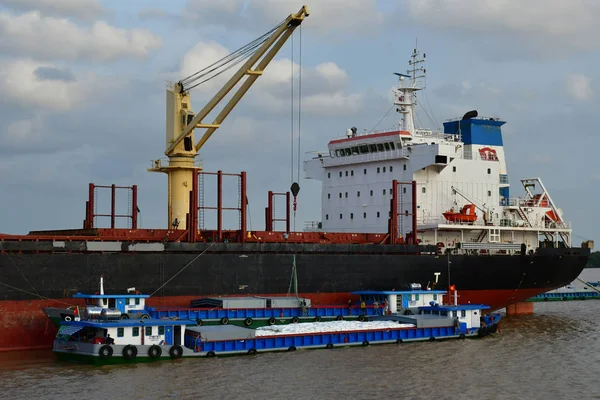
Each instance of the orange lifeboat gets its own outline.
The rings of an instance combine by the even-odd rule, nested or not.
[[[459,212],[455,212],[452,210],[443,213],[443,215],[448,221],[453,222],[457,222],[462,223],[460,222],[472,223],[477,220],[477,216],[475,210],[476,205],[472,204],[465,204]]]

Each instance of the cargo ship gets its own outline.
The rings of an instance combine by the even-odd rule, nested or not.
[[[359,131],[354,126],[344,132],[343,137],[330,140],[327,151],[316,154],[304,162],[305,178],[322,181],[321,221],[308,222],[302,232],[290,231],[290,214],[300,187],[295,181],[289,191],[268,193],[264,231],[247,230],[246,173],[206,172],[196,160],[200,149],[244,95],[292,33],[309,14],[305,6],[264,35],[216,63],[166,88],[166,160],[154,160],[150,170],[168,175],[168,226],[155,229],[138,229],[137,186],[89,185],[83,227],[69,230],[33,231],[25,235],[0,234],[0,350],[50,347],[57,331],[41,308],[79,304],[71,296],[77,292],[94,292],[101,273],[107,280],[106,292],[120,292],[132,286],[149,295],[148,306],[189,306],[191,300],[203,296],[286,295],[292,291],[316,304],[345,304],[358,299],[349,292],[359,290],[400,290],[415,282],[425,288],[461,291],[457,303],[489,304],[492,311],[568,284],[582,272],[590,253],[589,242],[575,248],[571,242],[571,227],[539,178],[521,179],[525,197],[511,197],[501,130],[504,120],[479,117],[475,110],[445,123],[443,133],[416,127],[415,113],[425,57],[415,49],[410,59],[411,70],[398,74],[393,102],[400,117],[397,127],[388,131]],[[189,89],[214,77],[216,73],[243,61],[243,65],[199,113],[192,112]],[[223,177],[239,182],[238,208],[223,208]],[[223,229],[223,210],[239,212],[239,229]],[[206,206],[205,180],[216,179],[216,207]],[[110,214],[100,214],[97,195],[102,190],[111,192]],[[116,195],[120,190],[129,193],[128,213],[116,213]],[[206,229],[205,211],[217,212],[217,226]],[[275,215],[275,201],[286,201],[286,216]],[[212,123],[206,122],[210,112],[225,104]],[[193,132],[204,129],[204,134],[197,143]],[[111,226],[99,227],[100,219],[109,220]],[[129,227],[116,227],[123,218]]]

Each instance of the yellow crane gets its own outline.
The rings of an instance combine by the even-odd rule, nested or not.
[[[160,159],[153,161],[153,167],[147,171],[168,173],[168,228],[186,227],[186,214],[189,209],[189,193],[192,186],[193,171],[202,169],[194,162],[198,152],[257,79],[295,30],[309,14],[308,8],[305,4],[297,13],[292,14],[265,34],[218,61],[190,76],[168,87],[166,91],[166,149],[165,154],[168,158],[168,165],[163,165]],[[246,59],[247,60],[197,115],[191,109],[189,90],[217,76]],[[245,77],[243,82],[226,103],[211,124],[204,120]],[[195,144],[194,129],[205,129],[204,135]]]

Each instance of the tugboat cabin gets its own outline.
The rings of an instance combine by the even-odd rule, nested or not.
[[[418,307],[419,311],[419,316],[433,316],[434,318],[445,317],[449,319],[457,319],[461,325],[464,323],[467,329],[481,328],[481,311],[490,308],[489,306],[477,304],[466,304],[464,305],[435,305]]]
[[[151,296],[135,292],[133,293],[121,295],[89,294],[78,293],[73,295],[73,298],[80,299],[84,299],[88,316],[91,317],[97,316],[103,310],[117,310],[122,314],[140,314],[144,313],[146,309],[144,300]]]

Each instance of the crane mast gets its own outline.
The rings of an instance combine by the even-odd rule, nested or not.
[[[281,23],[260,38],[243,47],[236,57],[244,56],[247,60],[208,103],[197,114],[193,112],[190,101],[189,82],[212,72],[211,66],[183,80],[168,86],[166,92],[166,147],[165,154],[168,158],[168,165],[163,165],[161,160],[153,160],[153,167],[147,170],[153,172],[162,172],[168,174],[168,228],[186,227],[186,214],[189,209],[189,193],[192,187],[193,171],[202,169],[195,161],[199,151],[262,73],[295,30],[309,14],[306,4],[296,14],[291,14]],[[226,103],[212,122],[206,122],[205,118],[222,103]],[[205,132],[196,144],[194,134],[195,129],[201,129]],[[233,93],[227,102],[223,100],[242,80],[243,82]],[[229,55],[221,60],[231,60]],[[209,69],[204,75],[199,73]]]

